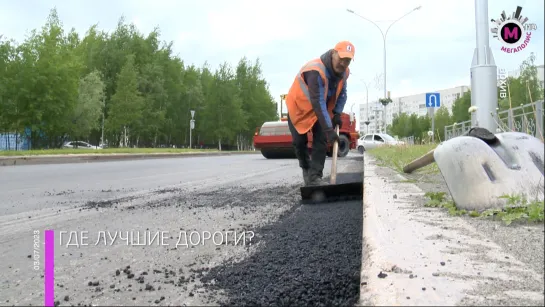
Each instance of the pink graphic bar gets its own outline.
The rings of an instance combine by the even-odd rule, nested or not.
[[[45,306],[54,306],[54,249],[55,243],[54,234],[54,230],[45,230],[45,253],[44,264],[45,268],[44,281],[44,285],[45,291],[44,300]]]

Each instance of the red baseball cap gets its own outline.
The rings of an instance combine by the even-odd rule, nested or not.
[[[337,51],[341,59],[342,58],[348,58],[353,59],[355,54],[355,48],[353,44],[351,42],[347,41],[342,41],[338,43],[337,43],[334,49],[335,50]]]

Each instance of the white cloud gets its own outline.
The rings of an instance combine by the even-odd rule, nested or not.
[[[299,39],[306,34],[308,29],[296,15],[292,13],[278,2],[258,2],[250,0],[241,0],[237,1],[229,1],[229,7],[224,9],[209,12],[207,17],[209,33],[209,39],[214,42],[215,47],[226,49],[243,49],[266,45],[271,42]]]
[[[138,28],[140,29],[142,28],[142,24],[140,18],[138,17],[134,17],[131,22],[132,23]]]

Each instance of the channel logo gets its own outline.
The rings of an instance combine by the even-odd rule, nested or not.
[[[505,45],[501,47],[501,50],[507,53],[516,53],[525,49],[531,40],[532,31],[538,30],[535,23],[529,23],[528,18],[521,15],[522,7],[518,5],[516,9],[509,17],[503,10],[498,20],[490,19],[494,26],[491,28],[491,32],[494,38],[496,38]]]

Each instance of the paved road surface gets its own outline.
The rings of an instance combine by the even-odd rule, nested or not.
[[[279,304],[285,303],[338,305],[355,303],[358,299],[361,252],[362,201],[318,205],[299,205],[298,186],[302,178],[296,160],[267,160],[257,154],[239,156],[174,158],[150,160],[0,167],[0,271],[3,277],[0,283],[0,305],[44,305],[44,229],[55,229],[55,299],[61,305],[120,305]],[[339,160],[339,172],[362,172],[361,156]],[[40,230],[38,253],[33,251],[33,233]],[[176,244],[186,242],[184,235],[193,233],[187,246]],[[34,271],[34,256],[39,256],[39,267]],[[325,175],[329,174],[330,161],[326,165]]]

